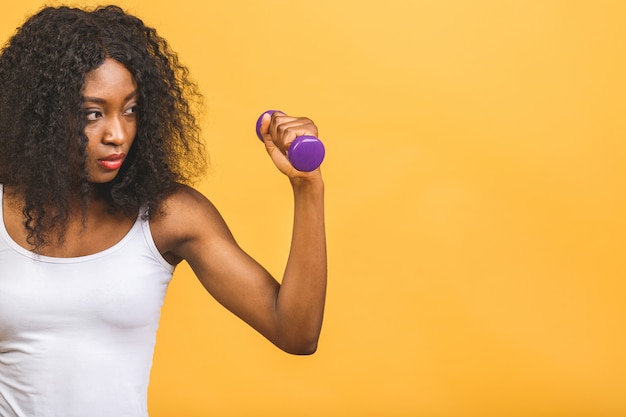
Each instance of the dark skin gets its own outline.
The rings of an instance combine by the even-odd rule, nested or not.
[[[324,188],[320,170],[305,173],[295,170],[284,155],[289,143],[299,135],[317,135],[317,129],[309,119],[289,117],[281,113],[265,115],[261,129],[267,151],[277,168],[288,177],[293,190],[295,207],[292,242],[287,264],[280,283],[239,247],[219,212],[208,199],[191,187],[178,185],[163,203],[163,214],[152,220],[150,226],[156,245],[165,260],[172,264],[187,261],[202,284],[218,301],[280,348],[293,354],[310,354],[316,350],[322,323],[326,286],[326,255],[323,199]],[[87,157],[88,178],[93,183],[104,183],[112,180],[118,172],[118,159],[123,159],[133,142],[137,127],[135,114],[136,84],[129,72],[119,63],[109,59],[86,77],[84,96],[88,138]],[[63,245],[47,245],[40,254],[55,257],[76,257],[96,253],[115,245],[129,230],[136,219],[109,213],[107,205],[94,193],[84,217],[78,202],[72,211]],[[10,235],[21,247],[29,248],[22,212],[23,200],[7,185],[4,196],[5,225]]]

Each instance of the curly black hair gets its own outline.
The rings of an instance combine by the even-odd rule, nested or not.
[[[87,181],[85,119],[82,93],[86,74],[97,68],[109,57],[126,66],[138,85],[138,127],[135,139],[127,160],[114,181],[98,186],[98,192],[108,203],[111,210],[129,216],[136,215],[140,208],[147,207],[145,219],[160,213],[161,203],[177,183],[192,183],[205,172],[206,159],[197,118],[202,98],[186,67],[181,64],[176,54],[155,30],[117,6],[105,6],[89,10],[63,7],[45,7],[27,20],[0,51],[0,183],[11,186],[24,201],[23,212],[28,241],[35,250],[52,243],[50,236],[60,236],[59,243],[63,240],[69,218],[71,201],[79,194],[84,214],[94,187]]]

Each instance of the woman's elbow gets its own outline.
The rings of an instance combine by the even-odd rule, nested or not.
[[[318,339],[317,335],[316,337],[309,339],[276,344],[278,347],[285,352],[294,355],[310,355],[314,354],[317,350],[318,346]]]

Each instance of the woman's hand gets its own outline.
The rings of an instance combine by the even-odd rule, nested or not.
[[[292,165],[287,157],[289,147],[294,140],[299,136],[308,135],[317,137],[318,131],[314,123],[311,119],[304,117],[291,117],[279,111],[263,114],[261,125],[259,131],[262,137],[267,151],[277,168],[291,179],[309,177],[316,174],[299,171]],[[314,172],[319,171],[317,168]]]

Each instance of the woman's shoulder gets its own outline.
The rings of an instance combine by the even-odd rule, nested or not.
[[[171,253],[177,253],[180,246],[192,240],[212,235],[219,230],[223,231],[227,228],[222,218],[217,210],[207,197],[191,186],[180,184],[176,184],[164,200],[157,215],[153,216],[150,221],[151,231],[156,244],[162,254]]]
[[[188,185],[176,183],[172,188],[165,198],[161,202],[158,212],[151,215],[151,224],[158,225],[182,225],[198,221],[212,213],[217,211],[209,199],[196,189]]]
[[[179,222],[192,219],[195,217],[201,217],[210,216],[218,214],[216,208],[210,200],[204,194],[193,187],[185,184],[176,183],[166,197],[162,200],[161,207],[158,213],[155,217],[165,220]]]
[[[198,204],[202,205],[210,202],[201,192],[189,185],[180,183],[176,183],[171,186],[171,190],[162,201],[162,215],[168,215],[177,214],[171,210],[177,208],[179,209],[186,207],[191,208],[195,208]]]

